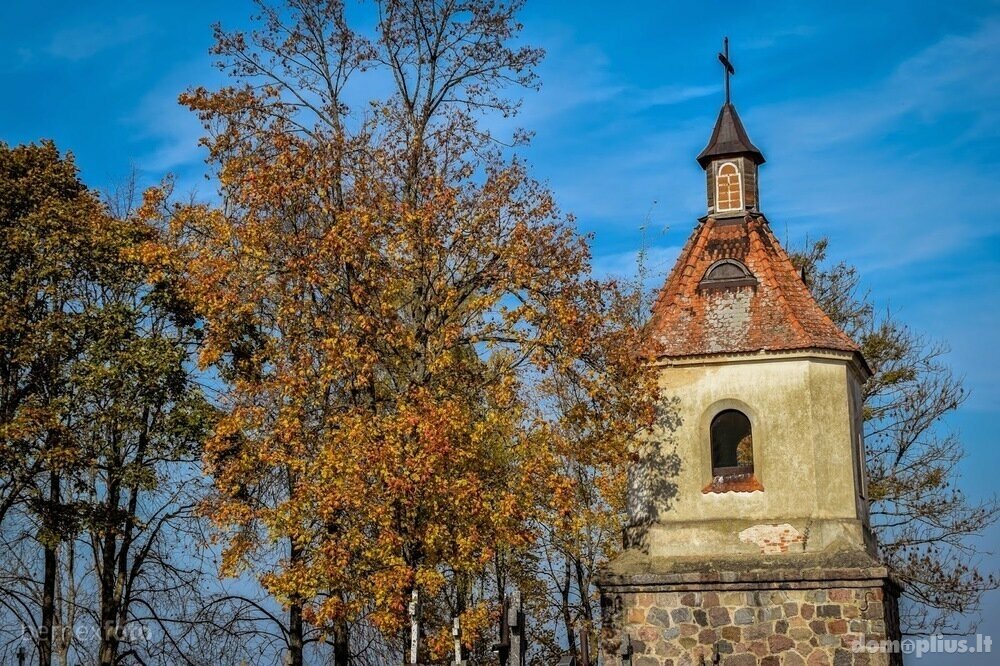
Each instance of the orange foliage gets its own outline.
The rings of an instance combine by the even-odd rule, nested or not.
[[[229,539],[224,567],[231,573],[246,565],[269,540],[294,543],[293,554],[268,571],[262,581],[278,599],[305,601],[308,621],[322,625],[365,613],[387,635],[403,628],[409,591],[416,585],[427,598],[443,591],[448,575],[480,575],[498,549],[527,549],[555,516],[563,530],[594,516],[578,513],[578,464],[597,470],[597,492],[607,494],[606,508],[620,509],[629,441],[652,420],[652,378],[638,356],[632,305],[615,284],[591,279],[587,242],[520,161],[503,157],[478,131],[467,109],[443,106],[419,120],[400,96],[373,103],[371,117],[348,133],[336,99],[321,99],[315,113],[287,103],[288,89],[242,87],[214,92],[194,90],[183,98],[216,132],[206,141],[221,182],[223,206],[168,205],[165,190],[149,191],[141,214],[165,232],[146,248],[146,258],[193,303],[206,328],[200,363],[217,368],[227,384],[226,413],[206,447],[205,467],[215,480],[216,495],[206,507]],[[472,634],[486,626],[485,609],[479,606],[465,612]],[[219,53],[237,53],[246,43],[222,34]]]

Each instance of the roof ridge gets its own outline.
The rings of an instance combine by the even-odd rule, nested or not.
[[[709,217],[705,222],[699,234],[694,247],[689,255],[685,267],[685,273],[682,277],[683,285],[687,286],[691,284],[691,279],[695,272],[695,262],[691,258],[701,252],[707,244],[707,239],[711,232],[715,227],[715,218]],[[690,267],[690,271],[686,270]]]
[[[681,250],[664,284],[659,291],[656,299],[652,305],[651,310],[655,311],[664,299],[680,290],[674,289],[675,285],[683,280],[683,272],[678,272],[679,267],[688,260],[693,253],[694,247],[703,235],[705,223],[700,223],[695,228],[694,232],[688,238]],[[677,276],[676,282],[673,278]]]
[[[775,253],[779,261],[785,264],[792,274],[796,275],[797,285],[800,289],[802,296],[807,299],[819,314],[824,321],[834,328],[835,333],[839,335],[855,349],[859,349],[859,347],[840,327],[819,304],[815,299],[808,287],[801,278],[795,266],[787,252],[768,227],[765,231],[772,241]]]
[[[808,339],[808,333],[801,321],[798,314],[791,305],[784,290],[778,280],[775,272],[770,262],[764,262],[764,268],[768,271],[773,282],[777,288],[778,300],[782,305],[791,323],[799,335]],[[750,226],[752,224],[754,233],[747,233],[750,237],[751,243],[756,242],[763,245],[762,233],[761,230],[764,225],[759,220],[753,219],[748,216],[748,232],[751,231]],[[775,247],[772,243],[770,248],[760,248],[765,251],[770,250],[772,254],[776,254],[774,251]]]

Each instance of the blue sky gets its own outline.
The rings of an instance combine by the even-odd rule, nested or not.
[[[761,206],[779,236],[793,246],[806,238],[830,237],[831,255],[858,264],[877,301],[929,337],[950,343],[949,362],[966,380],[971,399],[948,424],[962,434],[969,451],[963,483],[974,497],[993,493],[1000,452],[992,427],[1000,416],[1000,319],[995,295],[1000,276],[1000,226],[996,222],[1000,147],[1000,5],[996,2],[630,2],[535,0],[522,14],[527,42],[546,48],[541,92],[527,94],[520,123],[537,133],[526,154],[537,176],[551,184],[563,208],[577,216],[581,229],[594,232],[595,267],[602,273],[631,272],[643,222],[648,217],[653,269],[666,272],[705,205],[703,175],[693,158],[707,140],[721,100],[721,71],[714,56],[727,33],[736,70],[732,95],[750,135],[769,160],[761,170]],[[208,193],[196,119],[176,104],[176,95],[189,85],[218,85],[221,76],[210,64],[211,23],[243,26],[250,11],[245,3],[177,0],[163,3],[8,2],[0,8],[0,140],[15,143],[51,138],[76,155],[87,183],[100,188],[124,176],[133,163],[148,183],[174,172],[181,187]],[[1000,602],[994,594],[983,628],[1000,638]],[[1000,530],[987,537],[994,548],[1000,546]]]

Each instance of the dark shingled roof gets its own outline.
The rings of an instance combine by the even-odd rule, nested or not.
[[[725,156],[744,155],[759,165],[765,162],[765,158],[758,148],[751,142],[734,106],[730,103],[726,103],[722,107],[709,142],[703,151],[698,155],[697,160],[702,167],[706,168],[713,159]]]
[[[820,349],[859,353],[859,347],[822,311],[761,214],[749,214],[741,219],[719,221],[709,216],[694,230],[655,302],[646,332],[652,353],[660,357],[679,357],[717,354]],[[703,280],[709,269],[724,258],[746,266],[753,279],[733,280],[729,284]]]

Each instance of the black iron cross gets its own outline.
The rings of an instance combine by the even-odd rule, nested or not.
[[[729,58],[729,50],[728,37],[724,37],[724,48],[723,52],[718,54],[718,57],[724,68],[725,76],[725,100],[726,104],[730,104],[730,77],[736,72]]]

